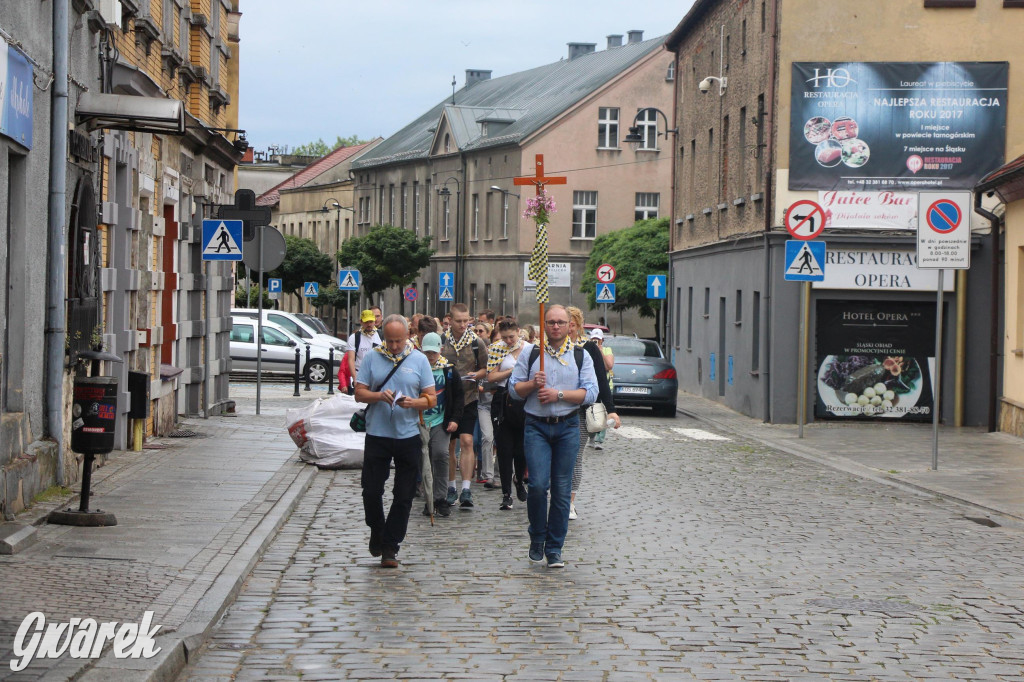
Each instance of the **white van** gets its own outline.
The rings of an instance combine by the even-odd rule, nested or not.
[[[263,309],[263,320],[282,327],[309,344],[328,348],[333,347],[336,354],[343,354],[347,347],[347,343],[331,335],[323,333],[307,321],[292,313],[271,309]],[[260,311],[255,308],[233,308],[231,312],[232,317],[246,317],[256,320]]]

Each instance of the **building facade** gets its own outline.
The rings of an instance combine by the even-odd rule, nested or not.
[[[418,299],[414,305],[402,301],[400,292],[386,292],[382,297],[385,309],[442,314],[449,303],[439,300],[439,273],[454,273],[452,299],[467,303],[473,310],[492,309],[499,314],[515,314],[524,324],[537,322],[536,300],[524,270],[534,243],[534,223],[521,217],[525,199],[533,194],[533,187],[515,187],[513,178],[536,175],[536,155],[544,155],[546,175],[566,176],[567,184],[547,186],[558,207],[549,227],[549,260],[560,274],[551,283],[552,300],[587,307],[580,290],[585,264],[596,236],[632,225],[637,215],[655,217],[669,214],[673,138],[666,135],[667,119],[644,113],[641,128],[647,136],[641,150],[623,142],[638,110],[650,107],[669,112],[673,75],[659,39],[643,41],[641,31],[632,31],[623,45],[622,36],[609,36],[607,48],[598,51],[593,43],[570,43],[567,58],[529,71],[492,79],[490,71],[466,70],[466,85],[365,155],[354,164],[357,233],[364,234],[375,224],[392,224],[432,238],[435,251],[430,269],[417,278]],[[652,330],[628,313],[612,326],[652,336]]]
[[[936,361],[943,363],[941,417],[950,424],[984,424],[990,417],[985,396],[1000,389],[988,383],[992,257],[989,222],[968,208],[960,212],[971,228],[970,270],[946,271],[942,357],[936,360],[936,270],[917,268],[917,206],[920,192],[966,192],[1024,141],[1024,130],[1011,117],[1021,97],[1012,44],[1024,15],[1009,3],[865,2],[852,14],[803,0],[698,0],[666,42],[676,57],[675,113],[679,134],[670,277],[671,345],[682,388],[770,422],[794,422],[800,409],[805,419],[931,419]],[[786,219],[793,216],[791,225],[825,227],[825,280],[810,288],[806,405],[797,403],[800,370],[801,284],[783,279],[797,251],[786,252]],[[871,371],[897,388],[889,405],[847,404],[846,398]],[[986,41],[976,41],[965,25],[986,31]],[[874,331],[846,324],[856,318],[876,326]],[[938,33],[951,36],[940,45],[924,38]],[[854,34],[857,41],[819,39]],[[882,332],[879,320],[899,322]]]
[[[4,474],[2,509],[9,517],[49,485],[77,480],[79,465],[69,449],[73,377],[101,374],[118,378],[114,448],[140,447],[144,436],[169,432],[180,414],[208,414],[228,404],[231,267],[202,263],[201,221],[213,203],[230,203],[234,188],[234,169],[243,147],[229,128],[236,130],[238,3],[221,0],[50,0],[38,4],[6,3],[0,9],[0,28],[31,64],[32,144],[0,138],[5,160],[5,202],[11,207],[2,241],[9,250],[2,276],[11,286],[3,308],[3,437],[0,456]],[[64,333],[64,362],[55,364],[48,355],[47,326],[50,334]],[[54,26],[54,3],[67,6],[67,27]],[[67,155],[65,174],[46,170],[53,156]],[[50,133],[50,120],[59,115],[68,130],[56,137]],[[68,86],[53,85],[58,68],[68,68]],[[118,359],[92,360],[87,353],[99,351]],[[138,411],[129,420],[133,386]],[[52,35],[67,36],[59,45]]]

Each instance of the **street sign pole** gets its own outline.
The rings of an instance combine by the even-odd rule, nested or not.
[[[260,415],[261,401],[262,363],[262,331],[263,325],[262,321],[263,303],[263,258],[264,234],[265,226],[261,225],[258,228],[258,248],[259,262],[258,275],[259,287],[256,348],[257,360],[256,415]]]
[[[801,288],[800,346],[799,354],[798,389],[798,437],[802,439],[804,435],[804,425],[807,406],[807,373],[809,342],[810,290],[811,286],[810,282],[803,282]]]
[[[246,306],[247,308],[251,307],[251,275],[250,268],[245,264],[246,282]]]
[[[944,269],[938,269],[937,305],[936,318],[936,348],[935,379],[933,409],[933,428],[932,471],[937,470],[938,466],[939,418],[940,410],[942,352],[943,297],[944,293]]]

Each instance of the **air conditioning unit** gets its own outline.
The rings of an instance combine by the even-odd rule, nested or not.
[[[114,26],[120,26],[122,21],[122,8],[120,0],[99,0],[98,5],[98,12],[106,24]]]

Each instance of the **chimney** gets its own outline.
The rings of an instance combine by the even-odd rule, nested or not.
[[[467,69],[465,71],[465,86],[468,87],[478,82],[483,81],[490,80],[492,72],[491,70]]]
[[[629,30],[628,33],[628,44],[638,43],[643,41],[643,30]]]
[[[568,43],[568,59],[571,61],[576,58],[584,55],[594,53],[596,48],[596,43]]]
[[[623,44],[623,36],[620,34],[607,35],[607,49],[611,49],[621,47]]]

